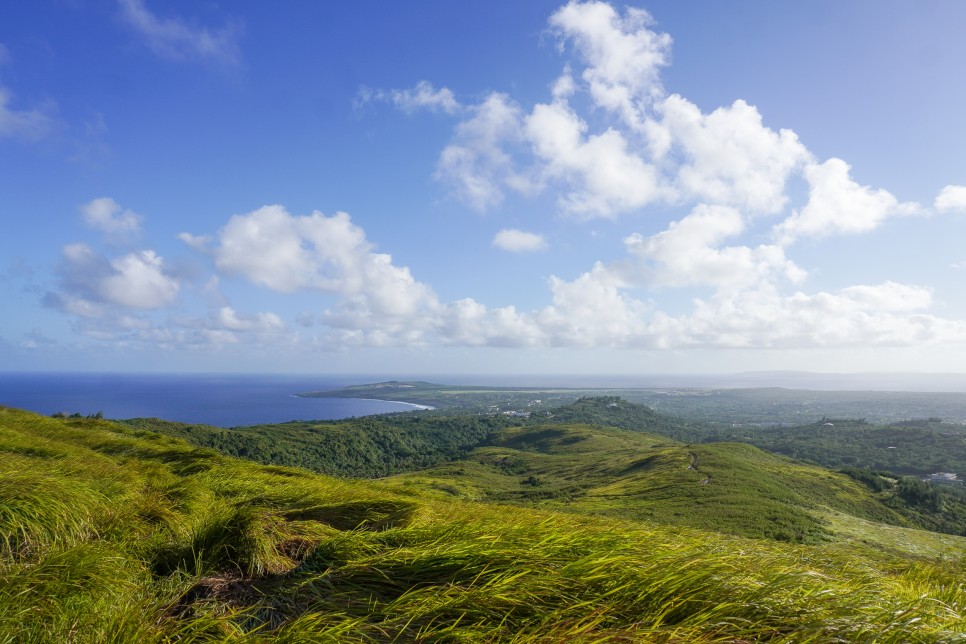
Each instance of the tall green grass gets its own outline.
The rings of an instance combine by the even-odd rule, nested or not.
[[[900,532],[890,553],[843,541],[811,546],[735,537],[689,527],[439,498],[410,487],[397,492],[384,483],[343,480],[229,459],[168,438],[139,434],[104,420],[53,420],[0,407],[0,642],[651,642],[951,642],[966,639],[966,569],[953,548],[941,559],[901,554]]]

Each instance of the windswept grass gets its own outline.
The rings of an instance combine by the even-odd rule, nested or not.
[[[523,425],[494,432],[487,445],[476,449],[457,461],[388,478],[389,484],[400,489],[421,490],[448,497],[522,504],[568,512],[577,512],[683,525],[750,537],[761,537],[793,543],[817,543],[836,539],[827,517],[829,513],[846,514],[874,522],[907,527],[914,525],[909,518],[884,502],[865,486],[846,475],[771,454],[748,445],[733,443],[686,445],[665,437],[629,430],[581,425]]]
[[[953,544],[937,558],[903,555],[898,532],[892,552],[864,547],[858,539],[812,546],[736,537],[690,527],[440,498],[412,486],[334,479],[292,469],[260,466],[97,419],[59,420],[0,407],[0,642],[638,642],[911,642],[949,642],[966,639],[966,569]]]

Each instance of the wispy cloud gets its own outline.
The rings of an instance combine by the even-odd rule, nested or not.
[[[0,139],[7,138],[17,138],[27,140],[36,140],[42,138],[52,130],[56,122],[51,113],[49,104],[41,108],[25,109],[16,109],[11,106],[12,98],[10,91],[0,85]]]
[[[12,139],[35,140],[42,138],[50,132],[56,124],[56,120],[53,114],[56,107],[50,102],[30,108],[19,108],[14,106],[14,94],[0,82],[0,139],[8,138]],[[12,58],[7,47],[0,42],[0,68],[11,63]]]
[[[425,80],[418,82],[413,88],[387,90],[375,89],[364,86],[359,89],[355,101],[355,107],[360,108],[371,102],[376,101],[388,102],[407,114],[411,114],[421,110],[454,114],[461,110],[463,106],[458,102],[454,94],[450,89],[445,87],[437,88],[431,83]]]
[[[234,65],[240,63],[241,55],[238,41],[241,34],[240,24],[232,22],[218,28],[190,25],[179,17],[159,18],[145,6],[144,0],[118,0],[124,22],[143,38],[146,45],[157,55],[171,60],[193,62],[211,62],[228,65]]]

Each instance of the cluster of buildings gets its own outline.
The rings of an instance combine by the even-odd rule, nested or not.
[[[942,472],[937,472],[927,476],[924,480],[931,483],[947,483],[962,484],[963,480],[959,479],[956,473]]]

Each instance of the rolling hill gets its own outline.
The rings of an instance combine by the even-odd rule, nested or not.
[[[236,459],[161,434],[99,419],[54,419],[0,407],[0,641],[297,642],[464,641],[468,642],[781,641],[951,641],[964,636],[963,539],[854,519],[850,533],[825,526],[830,540],[807,546],[740,537],[674,523],[451,498],[402,480],[350,480]],[[507,428],[465,459],[468,466],[494,469],[485,460],[530,456],[535,478],[555,476],[561,487],[590,459],[577,456],[603,448],[595,486],[585,489],[602,498],[654,479],[647,474],[667,468],[711,491],[698,477],[727,480],[726,469],[748,456],[730,446],[721,454],[695,451],[698,471],[688,470],[690,448],[653,436],[576,426]],[[618,462],[617,453],[634,446],[641,437],[658,458]],[[854,494],[845,480],[821,488]],[[551,467],[538,456],[563,459]],[[759,465],[771,458],[758,453]]]
[[[147,419],[124,421],[132,427],[165,433],[232,456],[241,456],[266,464],[306,467],[326,474],[372,478],[393,477],[389,481],[469,499],[539,505],[566,511],[661,521],[741,535],[805,543],[828,538],[828,513],[837,513],[896,526],[922,528],[960,535],[966,534],[966,497],[927,488],[924,494],[908,494],[908,486],[924,484],[892,475],[833,472],[739,443],[684,443],[668,437],[694,430],[688,423],[612,396],[582,398],[547,414],[524,418],[495,415],[396,414],[335,421],[303,421],[226,429]]]
[[[835,539],[828,517],[835,514],[903,527],[921,527],[922,508],[896,500],[895,489],[875,491],[850,476],[761,451],[750,445],[731,443],[687,445],[656,435],[600,426],[555,424],[522,426],[497,430],[486,443],[458,460],[389,478],[393,485],[422,488],[462,498],[531,505],[562,511],[653,521],[718,531],[743,536],[806,543]]]

